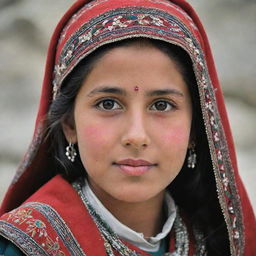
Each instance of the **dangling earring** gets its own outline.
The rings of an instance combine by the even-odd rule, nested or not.
[[[188,150],[188,155],[187,164],[188,168],[190,168],[194,169],[196,164],[196,156],[197,158],[195,151],[195,143],[193,142],[192,141],[191,146]]]
[[[77,155],[76,151],[74,147],[74,144],[70,142],[68,146],[66,148],[66,155],[68,159],[72,162],[76,161],[75,160],[75,158]]]

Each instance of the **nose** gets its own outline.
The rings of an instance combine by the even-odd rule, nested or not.
[[[130,115],[130,117],[128,118],[125,131],[122,137],[122,145],[125,147],[138,150],[144,149],[150,145],[150,138],[146,130],[145,122],[145,118],[142,113],[137,112],[139,111],[133,111],[137,113],[135,113]]]

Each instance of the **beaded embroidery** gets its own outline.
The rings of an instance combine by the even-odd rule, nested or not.
[[[112,38],[118,38],[122,33],[122,36],[127,35],[134,37],[134,30],[137,30],[137,36],[139,36],[138,32],[145,36],[146,34],[151,35],[156,31],[161,35],[167,34],[172,37],[176,37],[178,39],[186,38],[187,36],[180,24],[172,17],[166,18],[163,12],[148,8],[121,8],[114,11],[108,12],[96,18],[85,24],[68,40],[63,49],[58,62],[55,66],[54,74],[53,89],[54,98],[56,98],[63,80],[66,76],[77,63],[73,63],[89,54],[91,49],[95,50],[96,49],[92,46],[99,47],[100,45],[99,41],[106,40],[110,35]]]
[[[0,234],[12,241],[23,251],[29,253],[29,255],[35,255],[62,256],[66,255],[63,251],[61,244],[64,244],[69,253],[68,255],[79,256],[85,256],[85,255],[69,228],[64,221],[53,208],[45,204],[34,202],[30,202],[6,214],[6,220],[0,220]]]
[[[30,236],[33,238],[37,237],[40,238],[40,247],[48,253],[48,255],[57,256],[65,256],[64,252],[60,250],[59,239],[58,237],[54,238],[48,234],[46,227],[46,223],[41,220],[33,217],[33,209],[27,208],[22,208],[20,209],[18,208],[8,213],[8,217],[7,220],[10,224],[9,223],[9,228],[11,228],[11,222],[15,223],[15,226],[22,226],[22,230],[25,230],[25,235],[26,233],[28,238]],[[17,229],[13,227],[13,229],[12,233],[14,234]]]
[[[88,201],[82,191],[82,187],[84,183],[81,179],[72,184],[75,189],[79,195],[84,204],[92,218],[99,230],[104,241],[104,245],[108,256],[115,256],[113,249],[114,250],[118,251],[119,254],[123,256],[139,256],[140,254],[134,251],[129,248],[122,242],[118,236],[101,217],[94,209],[92,205]],[[185,224],[179,214],[179,211],[177,211],[177,215],[174,222],[175,238],[175,252],[169,253],[165,253],[165,256],[187,256],[189,251],[189,243],[188,232]],[[206,249],[202,233],[198,230],[194,229],[195,238],[196,242],[196,252],[197,252],[196,256],[207,256]]]
[[[231,256],[243,255],[244,245],[244,235],[241,206],[235,181],[234,172],[231,163],[227,144],[224,131],[220,119],[215,96],[215,88],[213,88],[204,59],[204,55],[199,43],[194,35],[196,35],[198,31],[191,19],[181,8],[173,5],[176,10],[186,17],[191,28],[188,29],[185,24],[175,17],[165,12],[148,8],[126,8],[113,10],[93,19],[78,30],[66,43],[58,60],[55,67],[54,92],[54,97],[56,97],[62,82],[80,60],[102,45],[127,38],[136,37],[145,37],[163,40],[178,45],[188,52],[191,58],[198,85],[200,99],[210,151],[220,204],[227,225],[231,247]],[[37,132],[30,147],[25,159],[22,163],[13,181],[14,184],[24,172],[28,166],[30,166],[41,144],[42,136],[41,128],[37,127]],[[70,23],[75,22],[83,13],[106,0],[101,0],[97,1],[93,1],[88,4],[72,17]],[[154,2],[164,4],[169,6],[171,5],[168,1],[154,0]],[[65,36],[67,26],[60,37],[60,42]],[[107,23],[103,22],[108,19]],[[76,59],[76,63],[72,62]]]
[[[227,225],[231,246],[231,255],[237,256],[243,255],[244,245],[244,234],[240,199],[238,194],[234,176],[234,171],[231,164],[229,153],[224,131],[220,119],[215,96],[215,89],[212,85],[201,47],[195,36],[199,33],[194,24],[192,27],[192,21],[189,22],[191,28],[189,28],[178,18],[160,10],[143,7],[128,7],[111,10],[92,19],[79,28],[70,38],[65,44],[55,67],[54,77],[54,86],[53,93],[55,98],[57,95],[63,80],[72,70],[79,61],[99,47],[105,44],[128,38],[143,37],[162,40],[180,46],[190,55],[198,86],[199,93],[206,133],[208,139],[213,168],[217,186],[218,195],[223,215]],[[168,3],[164,1],[159,1],[162,3]],[[94,8],[92,4],[89,8]]]

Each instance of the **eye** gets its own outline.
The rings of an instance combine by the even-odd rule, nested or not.
[[[169,111],[175,107],[169,102],[165,100],[160,100],[158,101],[157,101],[152,105],[150,109],[154,111],[163,111],[161,112]]]
[[[115,101],[116,100],[110,99],[106,99],[102,100],[96,104],[97,108],[104,110],[108,110],[106,111],[112,110],[121,109],[121,108],[120,104]]]

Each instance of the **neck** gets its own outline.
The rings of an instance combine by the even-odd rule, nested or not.
[[[154,236],[161,232],[162,228],[164,224],[165,218],[163,207],[164,196],[164,192],[162,192],[153,198],[146,201],[133,203],[121,201],[114,198],[107,194],[102,195],[101,193],[97,193],[96,189],[91,188],[95,194],[106,208],[122,223],[133,230],[139,233],[143,233],[145,238]]]

